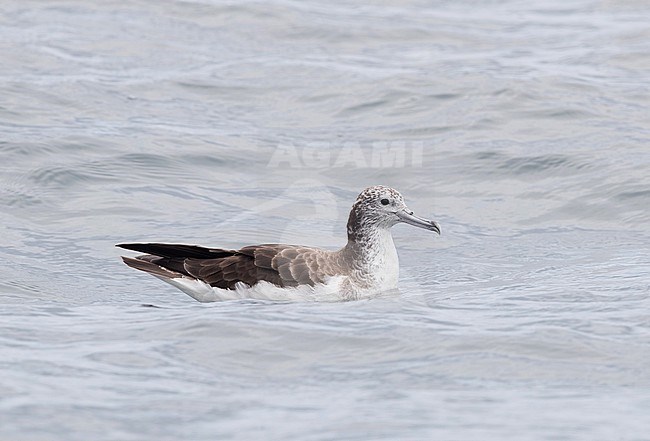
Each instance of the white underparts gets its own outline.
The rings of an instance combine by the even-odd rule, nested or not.
[[[259,282],[251,287],[241,282],[237,283],[234,289],[225,289],[213,287],[201,280],[183,276],[174,278],[158,277],[162,280],[181,290],[199,302],[212,302],[242,299],[250,299],[280,301],[286,300],[291,301],[302,300],[327,301],[329,297],[333,301],[342,299],[336,298],[340,281],[332,281],[328,284],[323,284],[313,287],[307,285],[295,287],[287,287],[283,288],[264,281]]]
[[[216,302],[229,300],[250,299],[276,301],[303,301],[336,302],[363,299],[373,297],[383,290],[370,288],[351,291],[346,288],[347,277],[339,276],[329,278],[326,283],[318,284],[314,286],[306,285],[300,285],[296,287],[280,287],[265,281],[259,282],[252,287],[240,282],[232,289],[225,289],[213,287],[206,283],[196,279],[184,276],[173,278],[157,277],[181,290],[199,302]]]

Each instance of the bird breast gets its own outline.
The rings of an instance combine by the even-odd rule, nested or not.
[[[358,244],[359,248],[355,260],[354,269],[350,275],[351,281],[356,285],[364,289],[383,290],[396,288],[399,275],[399,265],[398,256],[389,230],[376,230],[368,242]]]

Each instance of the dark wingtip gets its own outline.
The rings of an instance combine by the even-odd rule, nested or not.
[[[119,244],[115,244],[115,247],[132,250],[137,247],[143,245],[147,245],[143,243],[117,243]]]
[[[236,253],[238,251],[219,249],[215,249],[192,245],[180,244],[158,243],[120,243],[115,246],[129,250],[163,257],[176,258],[214,258],[227,257]]]
[[[115,245],[117,247],[129,250],[141,252],[147,252],[141,249],[149,244],[135,243],[120,243]]]

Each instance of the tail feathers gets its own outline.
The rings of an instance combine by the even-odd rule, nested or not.
[[[125,264],[135,269],[146,272],[158,277],[165,279],[171,279],[183,277],[184,275],[181,273],[167,269],[156,264],[148,261],[137,258],[133,258],[122,256],[122,258]]]
[[[132,258],[122,256],[123,262],[132,268],[146,272],[172,285],[181,290],[199,302],[211,302],[233,298],[232,295],[221,297],[215,292],[210,285],[197,279],[169,269],[167,269],[142,258],[155,257],[153,256],[140,256],[140,258]],[[225,293],[229,292],[225,290],[219,290]]]

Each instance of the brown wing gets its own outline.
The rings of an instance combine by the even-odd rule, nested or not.
[[[316,261],[315,256],[328,254],[328,251],[301,246],[289,245],[265,244],[266,245],[251,246],[243,248],[238,252],[254,257],[255,266],[272,270],[276,272],[281,279],[284,286],[295,286],[304,284],[313,286],[314,284],[323,282],[323,276],[312,263]]]
[[[232,255],[224,258],[210,259],[186,259],[183,263],[184,269],[191,275],[215,287],[233,289],[238,281],[252,286],[261,281],[266,281],[281,287],[291,287],[304,284],[312,286],[324,280],[309,266],[308,262],[313,261],[312,255],[321,253],[325,251],[305,247],[279,244],[265,244],[242,248]]]
[[[153,253],[136,258],[182,275],[194,277],[218,288],[233,289],[239,281],[251,286],[263,280],[281,287],[289,287],[303,284],[312,285],[323,281],[324,275],[330,275],[326,265],[321,265],[324,272],[319,270],[319,263],[324,264],[326,251],[306,247],[280,244],[268,244],[244,247],[240,250],[211,249],[193,246],[168,244],[133,244],[124,244],[120,247]],[[137,269],[154,273],[143,266],[129,265]]]
[[[228,257],[213,259],[199,259],[191,258],[183,260],[183,268],[190,275],[209,284],[214,287],[229,289],[233,289],[238,282],[242,282],[250,286],[254,285],[260,281],[266,281],[274,284],[278,286],[287,286],[277,272],[271,268],[260,267],[256,265],[254,257],[243,254],[236,253]]]

